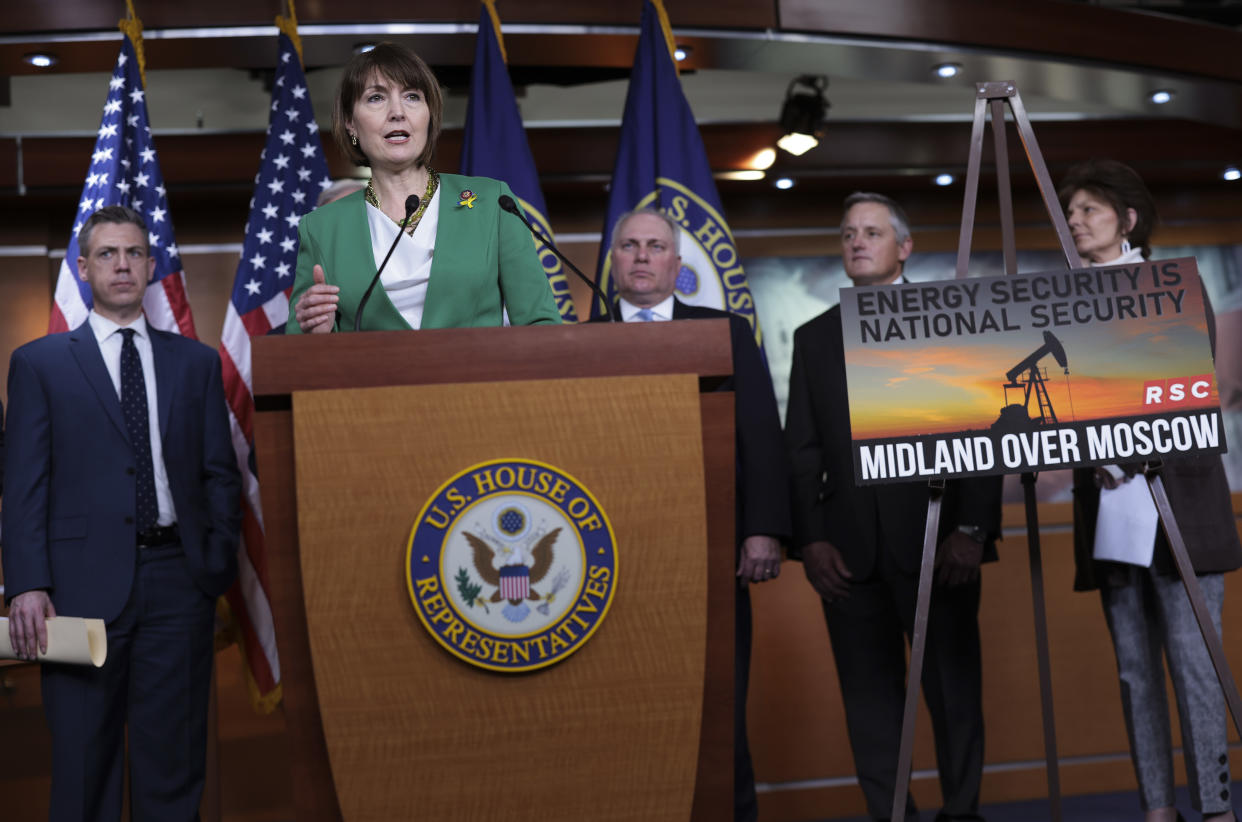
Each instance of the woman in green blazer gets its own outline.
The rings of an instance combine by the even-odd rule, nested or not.
[[[384,44],[353,58],[344,70],[333,113],[333,134],[353,162],[372,167],[372,179],[365,191],[356,192],[304,216],[299,227],[299,252],[291,301],[295,306],[295,321],[288,324],[286,333],[319,333],[353,329],[358,306],[398,231],[406,231],[365,307],[363,330],[501,326],[505,309],[512,324],[560,323],[559,313],[529,233],[517,218],[500,211],[498,197],[512,194],[506,183],[488,178],[436,173],[429,165],[441,124],[442,100],[435,76],[420,58],[402,45]],[[411,194],[420,197],[420,206],[404,226],[406,200]]]

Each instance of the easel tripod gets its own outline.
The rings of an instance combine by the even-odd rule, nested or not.
[[[1004,122],[1004,106],[1008,103],[1023,146],[1069,268],[1083,268],[1017,88],[1013,82],[977,83],[976,97],[956,269],[957,279],[966,277],[976,208],[985,119],[991,111],[1005,270],[1007,275],[1017,274],[1015,234]],[[922,672],[943,486],[942,480],[929,483],[929,501],[915,615],[898,766],[891,816],[895,820],[904,818],[913,749],[914,721]],[[1022,474],[1026,519],[1049,798],[1053,822],[1061,822],[1062,816],[1040,541],[1035,492],[1036,474]],[[1161,463],[1148,462],[1145,474],[1166,537],[1237,729],[1242,735],[1242,697],[1227,663],[1219,634],[1215,630],[1161,477]]]

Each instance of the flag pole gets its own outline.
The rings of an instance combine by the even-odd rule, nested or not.
[[[507,64],[507,53],[501,28],[500,20],[496,10],[494,0],[482,0],[483,3],[487,10],[490,17],[502,60]]]
[[[145,54],[142,35],[143,29],[143,24],[136,14],[132,0],[126,0],[127,16],[118,22],[118,27],[132,42],[138,62],[139,73],[143,89],[146,85],[145,70]]]

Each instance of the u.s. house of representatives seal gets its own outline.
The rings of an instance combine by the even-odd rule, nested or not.
[[[405,560],[410,597],[425,628],[449,652],[472,665],[500,672],[525,672],[558,663],[579,649],[598,628],[610,608],[617,582],[615,539],[609,520],[593,495],[577,480],[553,466],[530,460],[507,459],[483,463],[464,470],[446,481],[425,504],[412,530]]]

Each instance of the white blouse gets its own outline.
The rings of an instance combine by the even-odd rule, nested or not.
[[[441,190],[438,186],[412,236],[404,233],[396,223],[379,209],[368,203],[367,212],[375,264],[379,268],[398,233],[403,235],[381,277],[380,281],[389,299],[412,329],[420,329],[435,248]]]
[[[1115,489],[1101,488],[1093,552],[1094,558],[1148,567],[1152,564],[1158,515],[1147,484],[1140,473],[1126,480],[1119,466],[1110,465],[1104,467],[1119,481]],[[1116,259],[1093,266],[1102,267],[1143,261],[1140,249],[1134,248]]]

